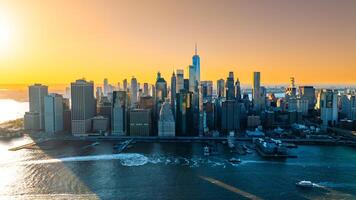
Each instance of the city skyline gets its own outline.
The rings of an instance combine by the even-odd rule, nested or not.
[[[2,72],[0,76],[0,84],[28,84],[38,82],[46,84],[64,84],[83,77],[100,84],[103,78],[108,78],[112,84],[134,75],[140,83],[148,82],[153,84],[157,70],[169,81],[172,72],[182,68],[187,76],[191,57],[195,51],[194,44],[198,43],[198,52],[201,58],[201,80],[217,80],[225,77],[231,70],[243,85],[252,85],[251,74],[256,70],[263,74],[261,81],[262,85],[288,84],[290,77],[295,77],[298,84],[356,84],[356,79],[352,72],[356,71],[355,54],[355,41],[353,37],[356,33],[356,29],[352,24],[356,18],[354,1],[335,2],[331,1],[295,2],[291,3],[279,1],[261,3],[236,1],[225,1],[219,4],[212,1],[204,1],[204,6],[196,2],[184,1],[174,5],[168,2],[140,2],[108,1],[103,4],[98,4],[94,1],[87,2],[79,1],[69,5],[58,1],[35,1],[31,2],[3,1],[0,17],[0,65]]]

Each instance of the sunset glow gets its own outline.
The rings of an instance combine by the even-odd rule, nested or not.
[[[101,83],[104,76],[114,83],[135,75],[140,82],[153,82],[157,71],[161,71],[164,77],[169,77],[174,69],[187,69],[194,51],[194,43],[197,42],[201,59],[202,80],[216,80],[220,78],[226,78],[228,71],[233,70],[243,84],[251,84],[251,72],[262,71],[262,84],[272,84],[287,83],[290,76],[295,76],[297,83],[315,83],[356,84],[356,37],[356,1],[296,1],[292,3],[285,1],[202,1],[198,2],[186,1],[173,2],[157,0],[153,1],[119,1],[109,0],[102,3],[95,1],[75,1],[70,3],[54,0],[47,1],[39,0],[28,1],[10,0],[2,0],[0,6],[6,12],[10,21],[0,24],[0,47],[2,54],[0,58],[0,84],[41,82],[47,84],[66,83],[82,77]],[[12,21],[16,22],[16,31],[11,33]]]

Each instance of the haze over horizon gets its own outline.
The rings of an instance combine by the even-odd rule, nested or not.
[[[270,1],[181,1],[177,2],[160,0],[148,1],[75,1],[70,3],[54,0],[12,1],[0,0],[0,84],[29,84],[37,82],[48,84],[66,84],[83,77],[101,84],[104,77],[113,83],[134,76],[141,82],[154,82],[158,70],[168,82],[173,70],[182,69],[188,74],[187,67],[191,62],[191,58],[194,53],[194,44],[198,42],[198,52],[201,58],[201,80],[211,80],[215,83],[217,79],[226,78],[229,71],[233,71],[244,85],[252,84],[252,71],[260,71],[262,84],[288,84],[290,76],[294,76],[297,84],[356,84],[356,25],[356,1],[349,0],[337,1],[328,0],[298,1],[293,2],[280,0]]]

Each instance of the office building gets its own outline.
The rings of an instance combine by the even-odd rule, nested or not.
[[[334,126],[337,124],[338,118],[338,94],[336,90],[324,89],[323,89],[319,92],[318,97],[318,106],[320,110],[320,117],[322,121],[322,125],[324,129],[325,128],[329,126]]]
[[[229,100],[235,100],[235,93],[234,78],[234,74],[233,72],[229,72],[229,76],[227,77],[226,84],[226,99]]]
[[[134,77],[132,77],[131,81],[131,85],[129,86],[131,86],[130,90],[131,96],[131,105],[132,107],[136,107],[136,105],[138,101],[138,86],[137,79]]]
[[[233,100],[227,100],[223,102],[222,103],[222,114],[221,118],[222,122],[221,127],[222,132],[226,134],[232,131],[235,132],[237,132],[240,128],[240,105],[237,101]]]
[[[262,101],[261,97],[264,95],[261,95],[260,77],[260,72],[254,72],[253,75],[253,84],[252,93],[253,105],[254,111],[258,111],[257,112],[261,111],[262,107]]]
[[[241,100],[242,97],[241,94],[242,96],[241,91],[241,87],[239,79],[237,78],[236,82],[235,83],[235,96],[236,100],[239,100],[237,101]]]
[[[44,130],[45,126],[44,105],[44,97],[48,95],[48,87],[44,85],[40,84],[35,84],[30,86],[29,87],[29,111],[28,115],[25,119],[31,119],[31,122],[30,122],[26,124],[30,124],[34,125],[33,128],[36,128],[35,130],[39,130]],[[36,120],[39,119],[38,123],[32,120]],[[38,113],[39,117],[39,118],[36,117],[38,116],[34,113]],[[37,124],[38,125],[38,129],[37,128]]]
[[[127,98],[126,91],[115,91],[113,92],[112,109],[112,121],[111,119],[112,127],[112,135],[126,135],[127,133],[127,126],[126,128],[127,120],[127,110],[128,106],[127,103],[128,99]]]
[[[188,91],[189,90],[181,90],[180,93],[177,93],[176,115],[176,135],[179,136],[190,136],[194,135],[193,128],[193,93]]]
[[[176,80],[177,82],[176,77],[174,71],[171,78],[171,85],[170,98],[172,110],[173,114],[175,114],[176,97]]]
[[[312,86],[300,86],[299,89],[299,96],[308,100],[308,110],[313,110],[315,107],[316,101],[315,88]]]
[[[158,136],[175,136],[175,122],[172,111],[171,106],[168,102],[164,102],[161,107],[158,124]]]
[[[62,132],[64,128],[63,119],[64,121],[64,115],[63,117],[64,111],[64,107],[63,105],[64,103],[62,95],[56,94],[51,94],[44,97],[44,101],[45,107],[44,112],[45,110],[45,129],[46,133],[50,133],[51,134],[55,133]]]
[[[220,97],[225,97],[225,83],[224,79],[221,79],[217,80],[217,91],[216,89],[217,93],[217,96]]]
[[[197,86],[196,73],[195,75],[196,71],[196,70],[194,66],[193,65],[189,65],[188,70],[189,68],[188,72],[189,70],[189,91],[194,93],[195,92],[197,91]]]
[[[26,130],[39,131],[40,129],[40,114],[37,112],[26,112],[24,116],[24,129]]]
[[[149,109],[132,109],[131,111],[130,109],[129,124],[130,136],[150,136],[151,134],[151,128],[152,124],[151,117],[151,110]]]
[[[176,76],[176,93],[179,93],[180,91],[180,90],[184,89],[184,70],[180,69],[179,69],[175,72],[177,73]]]
[[[76,136],[88,135],[90,133],[92,124],[91,123],[91,119],[95,116],[96,112],[96,102],[94,98],[94,84],[91,80],[90,82],[84,79],[80,79],[71,83],[71,101],[72,107],[71,105],[72,110],[71,114],[72,114],[71,118],[72,122],[71,129],[72,127],[72,134]]]
[[[195,54],[192,58],[192,66],[194,67],[195,71],[195,80],[199,85],[200,79],[200,58],[198,54],[197,46],[195,43]]]
[[[164,102],[167,97],[167,83],[163,77],[161,77],[161,73],[159,71],[157,74],[156,85],[155,90],[156,88],[156,102]]]

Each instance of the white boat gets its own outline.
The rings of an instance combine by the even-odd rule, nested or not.
[[[241,162],[242,161],[238,158],[230,158],[228,161],[231,163],[236,164]]]
[[[204,156],[209,156],[210,154],[210,150],[208,146],[205,146],[204,149]]]
[[[311,188],[314,187],[314,183],[310,182],[312,181],[307,181],[303,180],[303,181],[298,182],[297,181],[296,186],[307,188]]]

